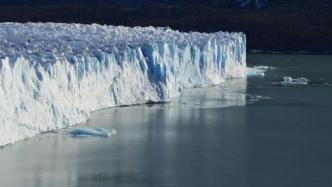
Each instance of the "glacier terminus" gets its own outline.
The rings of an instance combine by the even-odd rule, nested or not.
[[[184,33],[167,28],[111,26],[74,24],[46,23],[0,23],[0,147],[41,133],[65,128],[88,120],[90,112],[105,108],[124,105],[141,104],[149,102],[166,102],[180,94],[183,89],[195,87],[206,87],[220,84],[229,78],[245,77],[247,73],[246,64],[246,36],[242,33],[217,32],[213,33],[200,33],[196,32]]]

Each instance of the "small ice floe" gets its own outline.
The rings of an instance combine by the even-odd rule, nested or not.
[[[247,76],[250,77],[258,77],[256,76],[260,77],[264,77],[265,76],[265,72],[266,70],[259,69],[247,67]]]
[[[247,94],[247,98],[248,104],[253,104],[261,101],[272,100],[272,99],[271,97],[267,97],[259,95],[253,95],[249,94],[248,96]]]
[[[298,85],[308,85],[309,81],[307,78],[302,78],[304,77],[293,79],[295,78],[290,77],[286,76],[288,77],[283,77],[283,81],[281,81],[281,85],[287,86]]]
[[[252,68],[256,69],[265,70],[272,70],[277,69],[275,67],[271,66],[255,66]]]
[[[69,134],[73,136],[90,136],[105,137],[109,137],[117,133],[116,130],[112,129],[111,130],[103,128],[75,128],[70,130],[69,129],[68,134]]]
[[[273,70],[277,68],[270,66],[255,66],[253,67],[247,67],[247,76],[250,77],[263,77],[265,76],[265,72],[269,70]]]

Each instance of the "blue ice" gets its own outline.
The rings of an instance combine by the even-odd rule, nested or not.
[[[114,134],[116,134],[116,131],[114,129],[108,130],[110,129],[100,128],[76,128],[68,131],[69,134],[75,136],[93,136],[104,137],[108,137]]]

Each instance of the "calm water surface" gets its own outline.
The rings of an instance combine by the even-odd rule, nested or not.
[[[220,186],[233,187],[332,187],[332,56],[280,55],[249,55],[248,60],[249,65],[270,65],[278,68],[267,72],[266,78],[255,78],[232,80],[220,86],[206,89],[195,89],[187,91],[179,98],[168,104],[147,105],[113,108],[95,112],[89,122],[80,126],[113,128],[119,133],[109,138],[98,138],[94,137],[76,138],[61,133],[48,133],[0,149],[0,187],[28,186],[37,187],[58,187],[67,186],[78,187],[121,186],[148,187],[200,187],[207,186],[216,187]],[[283,76],[306,77],[313,82],[307,87],[283,87],[278,84]]]

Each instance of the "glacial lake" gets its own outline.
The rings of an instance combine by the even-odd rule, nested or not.
[[[0,187],[7,187],[113,187],[217,187],[221,186],[230,187],[332,187],[332,56],[288,55],[248,55],[248,66],[265,65],[277,67],[267,72],[265,77],[251,77],[247,79],[238,79],[229,81],[222,85],[210,88],[186,90],[181,96],[170,103],[140,105],[107,109],[94,112],[88,122],[78,126],[82,127],[115,129],[118,133],[108,138],[94,137],[71,137],[63,131],[55,133],[46,133],[5,147],[0,149]],[[312,81],[306,86],[281,86],[280,82],[284,76],[305,77]]]

